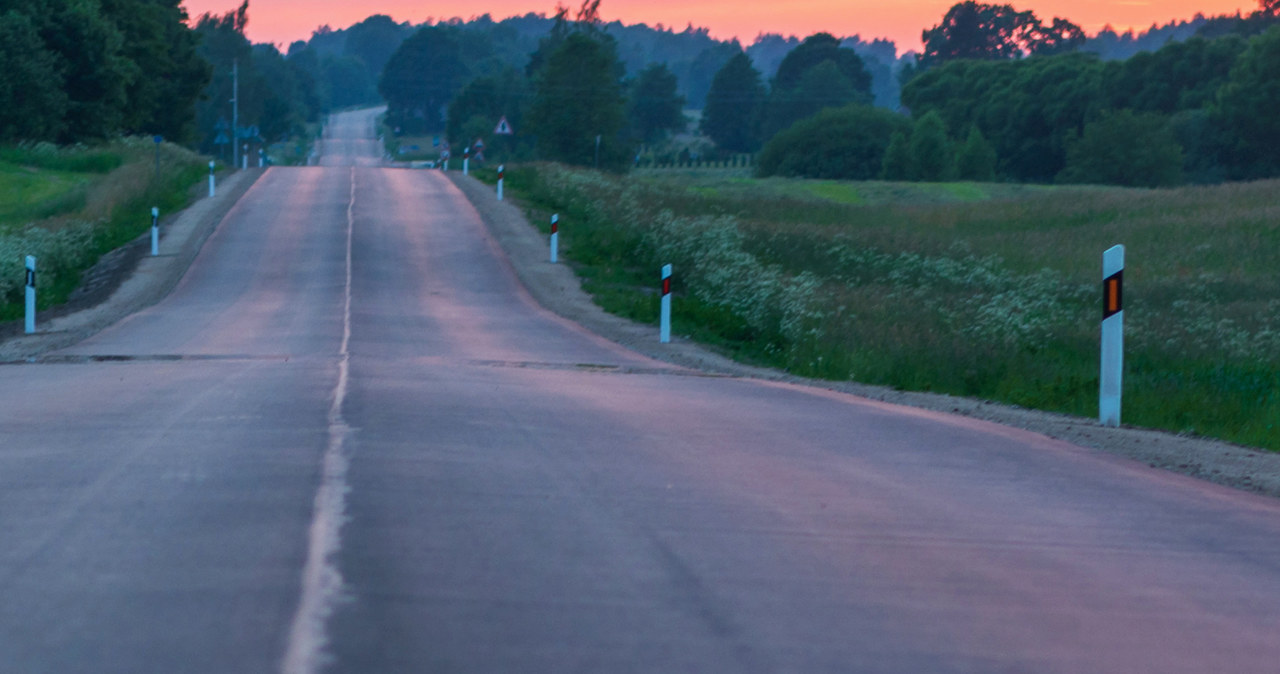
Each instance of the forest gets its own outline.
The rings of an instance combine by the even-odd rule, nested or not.
[[[966,180],[1156,186],[1255,179],[1280,173],[1274,83],[1280,75],[1280,38],[1275,0],[1263,0],[1251,14],[1190,18],[1136,33],[1106,29],[1091,37],[1066,18],[1041,18],[1008,5],[960,2],[922,33],[923,51],[901,53],[893,42],[819,33],[804,38],[763,33],[750,45],[715,40],[703,28],[630,25],[601,19],[599,0],[587,0],[578,8],[494,20],[490,15],[409,25],[378,14],[343,30],[321,25],[309,39],[283,47],[249,42],[250,3],[223,15],[188,17],[179,0],[13,0],[0,18],[0,143],[94,143],[124,136],[155,136],[225,159],[232,142],[268,147],[309,138],[329,110],[386,103],[389,127],[409,137],[438,136],[455,145],[494,140],[510,159],[546,159],[620,170],[646,162],[720,160],[751,153],[761,175],[851,179]],[[502,116],[518,131],[511,139],[493,139],[491,131]],[[238,80],[238,128],[232,128],[233,80]]]

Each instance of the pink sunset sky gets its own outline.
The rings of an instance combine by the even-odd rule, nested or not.
[[[710,29],[711,36],[722,39],[738,38],[746,46],[762,31],[802,37],[822,30],[838,36],[860,35],[865,39],[884,37],[896,42],[900,51],[919,49],[921,31],[936,24],[956,0],[725,0],[684,1],[670,0],[605,0],[600,7],[604,20],[665,25],[680,30],[689,24]],[[248,35],[253,42],[271,42],[286,48],[294,40],[307,39],[321,24],[342,29],[375,14],[386,14],[401,22],[422,23],[428,19],[469,18],[487,13],[498,19],[531,12],[553,14],[556,0],[492,0],[482,3],[462,1],[379,0],[374,2],[353,2],[349,0],[250,0]],[[1036,0],[1010,3],[1019,10],[1032,9],[1041,20],[1065,17],[1093,34],[1109,24],[1121,32],[1191,18],[1198,12],[1209,16],[1254,11],[1258,2],[1231,0]],[[242,0],[185,0],[183,4],[192,18],[207,12],[219,14],[236,9]],[[565,2],[575,9],[581,2]]]

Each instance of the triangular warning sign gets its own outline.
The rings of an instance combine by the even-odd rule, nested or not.
[[[495,128],[494,133],[496,135],[513,135],[513,131],[505,116],[503,116],[500,120]]]

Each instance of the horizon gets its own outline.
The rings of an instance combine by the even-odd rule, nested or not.
[[[803,0],[782,11],[762,3],[703,2],[695,4],[633,0],[613,0],[601,6],[601,15],[606,22],[620,21],[626,25],[641,24],[681,31],[687,28],[706,29],[711,37],[724,41],[736,39],[746,48],[762,34],[779,34],[801,38],[822,31],[841,37],[857,36],[866,41],[885,39],[894,41],[899,53],[921,50],[921,32],[937,25],[956,0],[907,0],[891,7],[865,0]],[[307,40],[323,25],[339,31],[378,13],[415,25],[458,18],[466,20],[488,14],[496,21],[531,13],[545,15],[554,14],[554,1],[543,6],[523,0],[494,0],[486,5],[486,11],[462,12],[475,4],[458,2],[432,5],[432,12],[409,0],[383,0],[372,7],[357,7],[343,0],[250,0],[247,34],[253,43],[273,43],[283,50],[296,40]],[[1191,20],[1197,13],[1207,16],[1252,12],[1258,3],[1235,0],[1139,0],[1117,3],[1106,0],[1042,0],[1011,5],[1020,10],[1031,9],[1041,21],[1061,17],[1076,23],[1091,37],[1110,25],[1118,34],[1131,30],[1136,33],[1172,22]],[[220,15],[236,9],[243,0],[183,0],[183,6],[193,20],[206,13]]]

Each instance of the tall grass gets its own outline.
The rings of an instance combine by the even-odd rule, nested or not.
[[[118,149],[109,147],[103,148],[92,148],[85,146],[60,147],[46,142],[39,143],[23,143],[19,145],[0,147],[0,161],[16,165],[57,171],[105,174],[123,165],[125,157]]]
[[[510,183],[536,209],[563,213],[562,240],[590,290],[606,309],[640,320],[656,320],[655,271],[665,261],[677,265],[677,330],[718,345],[734,355],[804,375],[983,398],[1091,417],[1097,412],[1101,252],[1117,242],[1127,245],[1125,422],[1280,450],[1280,221],[1280,181],[1158,190],[960,184],[830,183],[695,176],[616,178],[544,165],[508,173]]]
[[[57,181],[65,174],[78,172],[92,174],[92,178],[81,183],[74,208],[57,209],[45,204],[45,210],[54,210],[56,214],[34,219],[8,217],[0,220],[0,320],[10,320],[23,315],[24,260],[27,255],[37,256],[39,309],[63,303],[80,282],[81,275],[103,255],[143,234],[150,226],[149,210],[154,206],[167,214],[188,204],[191,186],[203,180],[207,167],[202,157],[178,147],[166,144],[161,146],[159,171],[155,170],[155,145],[148,139],[123,139],[103,148],[10,148],[4,157],[27,169],[44,169],[55,173],[44,178]]]

